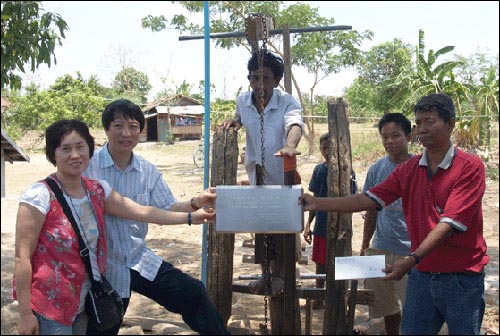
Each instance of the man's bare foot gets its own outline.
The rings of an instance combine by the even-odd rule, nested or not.
[[[249,292],[253,294],[263,294],[264,292],[265,286],[265,282],[263,278],[258,279],[260,280],[255,280],[250,282],[249,285]]]
[[[272,287],[272,296],[277,296],[283,293],[284,289],[284,282],[282,278],[280,277],[273,277],[272,280],[271,289]]]
[[[266,291],[266,284],[264,279],[260,278],[259,280],[255,280],[250,282],[249,285],[249,292],[253,294],[264,294]],[[284,290],[284,282],[282,278],[278,277],[274,277],[272,278],[271,287],[271,295],[273,296],[277,296],[282,294]]]

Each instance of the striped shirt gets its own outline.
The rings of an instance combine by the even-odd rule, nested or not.
[[[163,260],[146,246],[146,237],[148,230],[148,223],[122,219],[114,216],[106,215],[105,219],[108,251],[108,265],[105,275],[112,285],[118,292],[122,298],[130,298],[130,269],[134,269],[147,279],[153,281]],[[176,201],[170,189],[163,179],[161,174],[154,165],[140,156],[133,153],[131,162],[124,171],[115,165],[106,144],[101,150],[97,150],[90,162],[85,175],[92,178],[106,180],[114,190],[122,195],[130,198],[139,204],[146,205],[168,210]]]

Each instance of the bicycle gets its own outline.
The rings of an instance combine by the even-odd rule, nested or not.
[[[199,147],[194,151],[192,156],[194,165],[198,168],[203,168],[204,166],[204,145],[205,144],[201,143],[197,146]]]

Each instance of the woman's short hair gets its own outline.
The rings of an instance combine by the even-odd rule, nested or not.
[[[87,124],[81,121],[74,119],[64,119],[55,122],[49,126],[46,130],[45,135],[45,140],[46,144],[45,148],[45,152],[47,160],[55,166],[56,165],[55,154],[56,149],[60,147],[63,137],[73,131],[75,131],[83,137],[87,143],[89,148],[89,158],[93,157],[95,143],[93,138],[90,134]]]

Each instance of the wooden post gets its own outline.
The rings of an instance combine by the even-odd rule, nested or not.
[[[271,329],[273,335],[300,335],[301,331],[300,322],[300,309],[299,300],[296,294],[296,234],[272,234],[278,239],[283,239],[283,249],[279,252],[283,259],[284,294],[277,296],[270,296],[270,302]],[[284,185],[292,185],[296,184],[296,158],[284,157]]]
[[[210,298],[217,308],[223,319],[226,326],[231,315],[232,299],[232,288],[234,247],[235,237],[233,233],[216,233],[214,225],[209,225],[208,236],[208,243],[207,290]],[[238,158],[238,139],[237,132],[232,129],[228,130],[224,130],[222,126],[219,126],[214,133],[212,145],[211,175],[210,186],[225,185],[236,185]]]
[[[312,310],[311,299],[306,299],[305,310],[305,325],[304,334],[307,335],[311,335],[312,328],[311,324],[312,316]]]
[[[351,280],[350,283],[350,293],[348,301],[348,310],[347,314],[348,314],[347,320],[348,324],[347,325],[348,335],[354,334],[353,333],[354,328],[355,310],[357,298],[358,286],[358,280]]]
[[[272,322],[274,319],[273,314],[281,315],[282,319],[280,322],[283,328],[277,328],[281,329],[279,334],[290,335],[301,335],[300,303],[296,291],[296,262],[297,256],[296,245],[297,234],[283,234],[284,244],[281,253],[283,257],[284,289],[284,296],[271,297],[271,314]],[[297,178],[296,163],[296,157],[290,157],[286,156],[283,158],[284,172],[284,185],[294,185],[299,183]],[[275,334],[275,328],[272,323],[272,328],[273,334]]]
[[[348,281],[335,281],[335,257],[351,255],[352,237],[352,214],[328,213],[327,240],[327,258],[325,310],[323,328],[323,335],[345,335],[353,332],[348,330],[348,320],[346,296],[348,288]],[[350,139],[347,104],[343,98],[336,98],[328,102],[330,143],[330,160],[328,172],[328,197],[346,196],[351,194],[350,181],[352,168]]]

